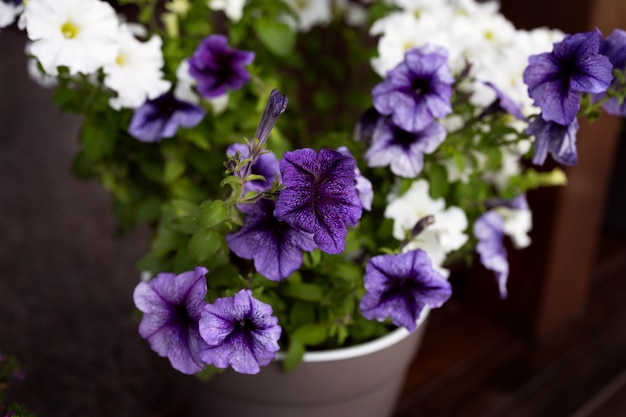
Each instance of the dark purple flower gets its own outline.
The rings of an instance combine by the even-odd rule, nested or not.
[[[355,128],[353,139],[358,142],[361,142],[368,145],[371,141],[378,121],[381,116],[376,109],[372,107],[367,110],[360,118]]]
[[[340,253],[344,250],[347,233],[346,224],[354,227],[362,215],[362,206],[357,193],[355,183],[355,170],[356,164],[353,158],[329,149],[322,149],[318,154],[312,149],[305,148],[285,153],[279,165],[284,185],[276,202],[275,217],[295,228],[314,235],[314,239],[320,250],[332,254]]]
[[[228,39],[222,35],[211,35],[204,38],[189,61],[189,73],[197,82],[197,90],[205,98],[215,98],[225,94],[229,90],[236,90],[240,88],[250,80],[250,75],[244,67],[253,61],[255,56],[254,52],[237,50],[228,45]]]
[[[433,153],[444,140],[446,136],[445,128],[437,122],[432,122],[419,132],[411,133],[396,126],[387,118],[380,118],[374,134],[371,145],[364,156],[370,167],[380,167],[390,165],[391,171],[396,175],[413,179],[419,175],[423,167],[423,153]]]
[[[389,317],[394,325],[406,327],[411,332],[415,330],[417,320],[424,307],[434,308],[439,307],[448,300],[452,292],[450,283],[437,271],[433,269],[431,261],[426,253],[421,248],[404,253],[375,256],[367,263],[364,284],[366,291],[360,302],[360,310],[365,318],[383,320]]]
[[[498,111],[502,111],[509,114],[513,116],[519,120],[524,120],[525,118],[521,111],[521,105],[515,102],[511,99],[505,94],[496,86],[490,82],[484,82],[484,84],[491,88],[496,94],[496,98],[492,104],[485,109],[482,113],[484,115],[494,112]]]
[[[260,367],[270,363],[279,349],[278,341],[282,330],[278,323],[278,319],[272,315],[272,310],[271,306],[253,298],[250,290],[241,290],[232,297],[219,298],[212,304],[205,305],[199,324],[200,334],[208,346],[201,351],[201,356],[204,361],[219,368],[225,368],[230,365],[237,372],[247,374],[255,374],[260,371]]]
[[[394,123],[402,129],[411,132],[417,132],[424,129],[436,118],[444,117],[452,111],[450,101],[452,94],[452,89],[451,85],[454,81],[447,64],[447,52],[444,48],[428,46],[411,49],[405,53],[404,61],[387,73],[387,78],[373,88],[372,94],[374,106],[379,113],[391,116]]]
[[[523,74],[524,81],[528,87],[529,96],[534,99],[535,105],[541,108],[543,119],[568,126],[576,117],[580,106],[580,93],[601,93],[607,89],[612,79],[612,65],[607,57],[598,53],[601,34],[598,29],[594,31],[566,36],[564,40],[554,44],[553,52],[530,56],[528,65]]]
[[[192,271],[188,271],[177,275],[173,273],[161,273],[148,282],[140,282],[135,289],[133,296],[135,305],[144,314],[139,326],[139,334],[149,342],[152,349],[160,355],[169,359],[172,367],[185,374],[193,374],[203,369],[204,365],[200,357],[200,352],[205,344],[199,333],[198,324],[203,306],[206,304],[204,300],[207,290],[205,275],[208,271],[205,267],[197,267]]]
[[[579,127],[578,121],[575,118],[569,125],[565,126],[557,123],[546,121],[540,116],[536,116],[530,123],[525,133],[535,136],[534,153],[532,160],[533,164],[541,165],[545,162],[548,152],[552,155],[553,159],[562,164],[567,165],[577,165],[576,134]]]
[[[167,93],[153,100],[149,100],[136,109],[129,127],[129,133],[137,139],[143,142],[157,142],[164,138],[174,137],[179,127],[191,128],[197,125],[203,118],[205,113],[202,108],[191,103],[179,100],[171,94]]]
[[[371,181],[361,174],[358,166],[355,166],[356,186],[356,190],[363,207],[366,210],[371,211],[372,204],[374,195],[373,194],[373,187]],[[352,155],[347,147],[343,146],[336,150],[344,155],[352,157]]]
[[[624,72],[626,69],[626,31],[619,29],[615,29],[606,39],[600,41],[600,53],[608,57],[614,69]],[[611,97],[601,106],[610,114],[626,117],[626,100],[620,104],[617,97]],[[604,97],[604,94],[595,94],[594,102]],[[615,78],[612,85],[619,87],[621,82]]]
[[[506,250],[503,244],[504,230],[504,219],[495,211],[491,210],[484,213],[475,221],[473,228],[473,234],[479,240],[476,249],[480,257],[481,262],[484,267],[494,272],[499,286],[500,297],[504,299],[507,295],[506,285],[509,272],[509,267]]]
[[[244,192],[253,191],[260,192],[270,188],[277,173],[279,181],[281,180],[279,167],[279,163],[275,155],[270,151],[259,156],[257,160],[253,164],[249,174],[262,175],[266,180],[255,180],[244,183]],[[240,153],[243,160],[248,157],[249,150],[247,145],[243,144],[232,144],[227,149],[227,155],[231,156],[235,156],[238,150]]]
[[[287,224],[276,219],[273,214],[275,207],[274,201],[269,199],[262,199],[254,204],[248,204],[244,225],[234,233],[227,234],[225,238],[230,249],[239,257],[245,259],[253,259],[255,268],[260,274],[273,281],[278,281],[287,277],[301,266],[302,260],[302,251],[312,251],[317,247],[311,234],[293,228]]]
[[[277,122],[279,118],[286,110],[288,103],[288,98],[275,89],[272,90],[261,118],[255,132],[254,138],[258,139],[260,143],[264,143],[267,139],[271,131]]]

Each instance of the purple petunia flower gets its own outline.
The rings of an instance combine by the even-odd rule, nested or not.
[[[253,164],[251,168],[250,174],[261,175],[266,179],[249,181],[244,184],[244,192],[253,191],[260,192],[270,188],[277,173],[279,181],[281,180],[279,167],[279,163],[275,155],[271,152],[266,152],[268,153],[261,154]],[[232,144],[227,149],[227,155],[231,156],[235,156],[238,150],[240,153],[243,160],[248,157],[249,150],[247,145],[243,144]]]
[[[376,109],[372,107],[365,111],[360,118],[356,125],[353,137],[354,141],[361,142],[367,145],[371,142],[376,127],[379,119],[381,118],[381,116]]]
[[[186,374],[192,374],[203,369],[204,365],[200,357],[200,352],[206,345],[199,333],[198,324],[203,306],[207,304],[203,301],[207,291],[205,275],[208,271],[205,267],[198,267],[193,270],[176,275],[172,273],[161,273],[148,282],[140,282],[135,289],[133,296],[134,302],[137,308],[144,313],[139,328],[139,332],[142,337],[148,340],[153,350],[163,357],[168,357],[172,366],[179,371]]]
[[[391,171],[396,175],[409,178],[417,178],[423,167],[423,153],[433,153],[446,138],[446,129],[437,122],[432,122],[419,132],[412,133],[399,128],[387,118],[381,118],[374,133],[371,145],[364,156],[370,167],[380,167],[390,165]]]
[[[545,120],[568,126],[576,118],[580,105],[580,93],[600,93],[606,91],[612,79],[612,65],[607,57],[598,53],[601,34],[598,29],[594,31],[566,36],[564,40],[554,44],[553,52],[530,56],[528,65],[523,74],[523,80],[528,87],[529,95],[542,111],[542,115]]]
[[[503,244],[504,230],[504,219],[495,211],[491,210],[484,213],[474,223],[473,230],[474,236],[479,240],[476,249],[480,257],[481,262],[484,267],[494,272],[499,286],[499,290],[501,298],[507,298],[507,291],[506,287],[509,271],[509,267],[506,250]]]
[[[437,271],[433,269],[431,261],[426,253],[421,248],[400,254],[383,255],[372,257],[366,266],[366,272],[364,278],[364,284],[366,291],[360,302],[360,310],[365,318],[383,320],[389,317],[394,325],[406,327],[411,332],[415,330],[417,320],[423,308],[427,306],[433,308],[439,307],[449,299],[452,292],[450,283]]]
[[[575,118],[569,125],[565,126],[557,123],[546,121],[539,115],[531,121],[526,131],[527,134],[535,136],[534,152],[532,163],[536,165],[540,165],[544,164],[548,151],[556,161],[565,165],[577,165],[576,134],[579,127],[578,121]]]
[[[444,117],[452,111],[450,101],[452,94],[452,84],[454,80],[447,64],[447,51],[440,47],[427,46],[408,50],[405,54],[404,61],[387,73],[387,78],[373,88],[372,94],[374,106],[379,113],[391,116],[394,123],[403,130],[411,132],[417,132],[424,129],[436,118]]]
[[[312,251],[317,248],[312,234],[297,230],[287,224],[276,219],[273,214],[275,207],[274,201],[269,199],[262,199],[254,204],[248,204],[244,225],[234,233],[227,234],[225,238],[230,249],[239,257],[245,259],[253,259],[255,268],[260,274],[273,281],[278,281],[287,277],[301,266],[302,260],[302,251]]]
[[[179,127],[191,128],[197,125],[203,118],[205,113],[202,108],[191,103],[179,100],[171,94],[167,93],[158,97],[153,100],[149,100],[135,110],[128,130],[131,135],[142,142],[157,142],[164,138],[174,137]]]
[[[363,207],[366,210],[371,211],[372,204],[374,195],[373,192],[373,187],[371,181],[361,174],[358,166],[355,166],[356,186],[356,190]],[[341,146],[336,150],[344,155],[352,157],[352,155],[347,147]]]
[[[241,290],[232,297],[219,298],[212,304],[208,304],[203,309],[199,325],[201,335],[208,346],[201,351],[201,356],[204,361],[219,368],[225,368],[230,365],[237,372],[247,374],[255,374],[260,371],[260,367],[270,363],[279,349],[278,341],[282,330],[278,323],[278,319],[272,315],[272,310],[271,306],[253,298],[250,290]]]
[[[340,253],[344,250],[347,233],[346,224],[354,227],[362,215],[362,205],[357,194],[355,182],[355,170],[356,164],[353,158],[329,149],[322,149],[318,154],[312,149],[305,148],[285,153],[279,165],[284,185],[276,202],[275,217],[295,228],[314,235],[314,239],[320,250],[332,254]]]
[[[244,66],[249,64],[253,61],[255,56],[254,52],[237,50],[228,45],[228,39],[222,35],[210,35],[203,40],[189,60],[189,73],[197,82],[197,90],[205,98],[215,98],[223,95],[229,90],[236,90],[240,88],[250,80],[250,76]]]
[[[614,69],[624,72],[626,69],[626,31],[619,29],[615,29],[605,40],[601,40],[599,49],[600,53],[608,57]],[[626,117],[626,100],[620,104],[617,97],[611,97],[601,106],[610,114]],[[594,97],[594,102],[604,97],[604,94],[596,94]],[[614,79],[613,83],[619,85],[619,80]]]

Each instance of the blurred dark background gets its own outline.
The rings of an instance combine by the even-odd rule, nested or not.
[[[0,272],[0,352],[12,354],[22,363],[26,378],[11,389],[8,396],[41,417],[98,416],[175,416],[185,393],[202,390],[201,382],[178,374],[139,337],[131,295],[138,278],[135,263],[146,250],[147,230],[138,230],[120,238],[114,237],[115,224],[110,210],[108,194],[96,183],[76,180],[69,171],[76,146],[79,118],[62,114],[52,103],[51,92],[32,82],[27,75],[23,33],[12,27],[0,32]],[[591,138],[608,145],[587,147],[604,171],[583,166],[573,184],[574,197],[551,190],[531,197],[545,211],[533,233],[538,252],[527,252],[514,262],[524,265],[518,298],[503,306],[496,297],[470,302],[458,298],[433,315],[425,342],[408,377],[397,415],[407,416],[504,416],[597,417],[626,415],[626,407],[615,400],[626,384],[626,316],[624,307],[626,259],[626,230],[624,189],[626,153],[623,139],[617,152],[617,122],[608,128],[610,137]],[[502,1],[502,10],[520,29],[544,25],[579,32],[601,22],[604,28],[626,26],[626,6],[619,1],[532,1]],[[581,219],[589,219],[579,230],[578,238],[590,243],[583,247],[585,260],[574,285],[564,285],[551,259],[577,264],[571,247],[551,237]],[[587,206],[573,202],[588,188],[600,195]],[[576,214],[559,215],[575,205]]]

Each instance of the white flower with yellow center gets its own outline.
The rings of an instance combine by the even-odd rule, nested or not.
[[[23,15],[25,27],[29,37],[33,42],[31,52],[40,62],[46,73],[52,73],[58,66],[66,66],[71,74],[81,73],[88,74],[96,71],[101,67],[115,61],[117,54],[118,19],[112,6],[101,0],[30,0],[27,4]]]
[[[152,36],[147,42],[142,42],[135,38],[131,31],[125,24],[119,27],[118,43],[119,47],[115,61],[104,66],[104,84],[117,93],[117,97],[110,98],[109,105],[116,110],[123,108],[137,108],[148,99],[153,99],[168,91],[171,85],[169,81],[163,79],[162,69],[164,62],[161,47],[163,41],[156,35]]]

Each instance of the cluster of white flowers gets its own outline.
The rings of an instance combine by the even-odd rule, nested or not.
[[[136,37],[138,33],[133,26],[125,24],[116,14],[111,5],[101,0],[30,0],[25,4],[18,26],[26,30],[30,43],[26,46],[27,53],[34,58],[29,65],[29,72],[38,81],[44,85],[52,85],[60,67],[66,67],[71,75],[83,74],[91,76],[101,70],[105,73],[104,84],[118,95],[109,101],[112,108],[136,108],[149,99],[155,98],[169,90],[170,82],[163,79],[162,69],[164,62],[161,49],[162,41],[157,35],[144,42]],[[37,61],[46,74],[38,73]]]
[[[406,50],[428,44],[433,44],[446,48],[449,54],[448,62],[453,73],[458,73],[464,69],[467,63],[471,63],[471,73],[477,81],[468,87],[472,93],[472,103],[483,107],[494,101],[495,95],[492,89],[484,85],[482,81],[489,81],[514,101],[521,105],[523,114],[527,115],[536,112],[522,79],[522,74],[528,62],[528,57],[533,54],[550,51],[554,42],[562,39],[564,35],[561,31],[539,28],[531,31],[517,30],[499,11],[499,4],[495,2],[478,3],[474,0],[394,0],[394,4],[400,9],[375,22],[370,29],[370,35],[380,36],[378,47],[378,56],[372,60],[373,69],[384,78],[387,72],[402,61]]]
[[[377,57],[373,58],[371,63],[375,72],[382,76],[402,62],[408,49],[429,44],[444,47],[448,52],[448,63],[453,73],[458,74],[469,66],[472,81],[463,86],[470,95],[470,101],[478,110],[486,107],[496,99],[495,90],[484,83],[489,82],[521,107],[522,114],[526,116],[538,112],[529,96],[522,76],[530,55],[550,51],[553,43],[562,39],[565,35],[560,31],[541,28],[530,31],[518,30],[499,11],[499,4],[495,1],[479,3],[474,0],[388,0],[398,10],[375,22],[370,29],[371,36],[379,36]],[[394,237],[403,240],[421,218],[429,214],[435,216],[435,224],[426,228],[409,247],[420,247],[427,252],[435,265],[441,265],[448,253],[459,248],[468,240],[463,232],[467,226],[467,220],[462,210],[456,207],[446,208],[443,199],[433,200],[429,196],[427,183],[419,179],[402,195],[390,194],[386,216],[394,220]],[[502,190],[509,178],[521,172],[520,156],[529,151],[532,142],[526,140],[499,147],[502,152],[502,164],[499,171],[483,176],[483,180]],[[531,210],[515,210],[502,208],[498,210],[505,221],[505,233],[511,236],[516,247],[524,247],[530,243],[527,233],[532,227]],[[466,155],[465,171],[461,171],[453,160],[440,160],[446,169],[449,182],[467,182],[474,168],[482,169],[488,157],[477,151],[472,154],[473,163]],[[452,114],[441,121],[448,131],[458,130],[464,122],[458,115]],[[520,131],[527,125],[511,118],[510,126]]]

